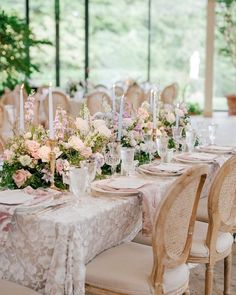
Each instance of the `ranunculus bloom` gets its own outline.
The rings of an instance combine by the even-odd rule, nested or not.
[[[31,140],[26,140],[25,144],[26,144],[27,149],[32,156],[33,158],[38,159],[39,159],[40,155],[39,157],[39,151],[40,145],[37,141]]]
[[[86,147],[82,150],[81,151],[81,155],[86,158],[89,158],[92,154],[92,149],[90,147]]]
[[[81,133],[85,133],[85,134],[89,132],[89,128],[88,121],[81,118],[76,118],[75,123],[76,127]]]
[[[68,147],[71,148],[75,149],[75,150],[79,151],[83,150],[85,146],[81,139],[78,137],[73,135],[73,136],[70,137],[68,141]]]
[[[172,112],[168,112],[166,116],[166,120],[171,124],[175,122],[175,116]]]
[[[21,155],[19,158],[19,162],[20,162],[22,166],[29,166],[30,165],[32,161],[30,156],[28,155]]]
[[[45,146],[40,147],[38,151],[39,157],[42,161],[43,162],[49,162],[50,160],[50,154],[51,150],[50,147],[43,145]]]
[[[17,170],[13,175],[13,179],[18,188],[22,187],[25,183],[27,180],[28,179],[30,178],[32,174],[28,171],[23,169],[19,169],[21,170]]]

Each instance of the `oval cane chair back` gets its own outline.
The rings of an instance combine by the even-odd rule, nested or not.
[[[138,84],[134,83],[133,85],[129,86],[127,91],[126,94],[126,101],[127,103],[131,103],[134,109],[136,110],[141,106],[145,99],[145,95],[143,90]]]
[[[100,112],[102,113],[106,111],[106,109],[105,107],[107,103],[111,108],[111,104],[112,105],[110,96],[105,92],[103,91],[95,91],[87,95],[86,99],[87,101],[87,106],[89,110],[91,115],[93,115],[98,112]]]
[[[52,91],[53,101],[53,113],[55,118],[56,110],[59,108],[61,108],[69,113],[70,109],[69,99],[67,95],[63,92],[58,90],[54,90]],[[48,99],[49,95],[47,94],[44,101],[43,101],[45,116],[46,114],[46,122],[48,122],[48,115],[49,117],[48,108]]]
[[[153,285],[161,284],[162,280],[162,276],[164,272],[164,268],[173,268],[186,262],[190,250],[197,208],[201,192],[207,173],[207,166],[203,165],[198,165],[191,168],[175,181],[160,204],[158,213],[157,213],[153,228],[152,242],[154,262],[151,278]]]
[[[174,84],[169,85],[166,87],[164,89],[161,94],[161,101],[165,104],[174,104],[175,101],[177,97],[178,93],[178,88],[179,88],[177,83],[172,83]]]
[[[220,230],[221,231],[228,232],[232,231],[236,215],[236,154],[227,161],[224,164],[218,172],[213,181],[208,198],[208,208],[209,224],[207,238],[207,244],[211,249],[211,246],[215,244],[216,233]]]
[[[4,105],[0,105],[0,142],[1,150],[5,148],[4,147],[7,141],[13,134],[13,129],[15,126],[16,121],[11,122],[7,111]]]

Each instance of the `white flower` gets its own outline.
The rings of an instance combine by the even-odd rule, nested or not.
[[[85,147],[85,146],[81,139],[77,136],[74,136],[74,135],[70,137],[68,141],[68,147],[71,148],[76,149],[74,150],[80,151],[84,149]]]
[[[32,160],[30,156],[28,155],[23,155],[19,157],[19,162],[20,162],[22,166],[29,166],[31,164],[31,160]]]
[[[107,138],[110,138],[111,137],[111,133],[110,129],[108,129],[105,125],[101,125],[97,130],[99,133],[101,135]]]
[[[128,128],[132,126],[133,122],[132,118],[124,118],[123,120],[123,124],[124,128]]]
[[[180,117],[184,117],[184,111],[178,108],[175,109],[175,114],[179,116]]]
[[[175,122],[175,116],[172,112],[168,112],[166,115],[166,120],[171,124]]]
[[[85,134],[89,132],[89,126],[88,121],[81,118],[76,118],[75,123],[76,127],[80,132]]]
[[[32,136],[31,132],[27,132],[26,134],[25,132],[24,138],[26,139],[30,139]]]
[[[93,125],[95,129],[99,129],[99,127],[104,126],[106,126],[106,124],[104,120],[100,119],[96,120],[94,120],[93,123]]]
[[[50,147],[49,147],[45,145],[41,147],[40,147],[38,151],[39,155],[39,157],[42,161],[43,162],[49,162],[50,160],[50,154],[51,150]]]

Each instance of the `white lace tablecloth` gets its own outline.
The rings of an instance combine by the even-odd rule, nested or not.
[[[12,222],[5,247],[1,248],[0,257],[0,278],[16,282],[34,289],[43,294],[52,295],[84,295],[85,273],[86,271],[85,266],[91,259],[104,250],[123,242],[132,240],[141,228],[141,210],[140,201],[138,197],[128,198],[97,198],[85,197],[82,201],[78,201],[57,210],[45,212],[37,215],[27,214],[13,214]]]

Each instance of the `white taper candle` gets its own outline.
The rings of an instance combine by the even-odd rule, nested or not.
[[[19,128],[21,133],[25,132],[24,131],[24,99],[23,92],[24,84],[21,85],[20,94],[20,124]]]
[[[118,138],[117,138],[119,142],[121,140],[122,132],[123,123],[123,119],[124,103],[124,95],[121,97],[120,104],[119,118],[118,125]]]
[[[54,122],[53,109],[53,105],[52,88],[52,83],[50,83],[49,87],[48,102],[48,106],[49,110],[48,108],[49,116],[49,135],[50,139],[54,139]]]

